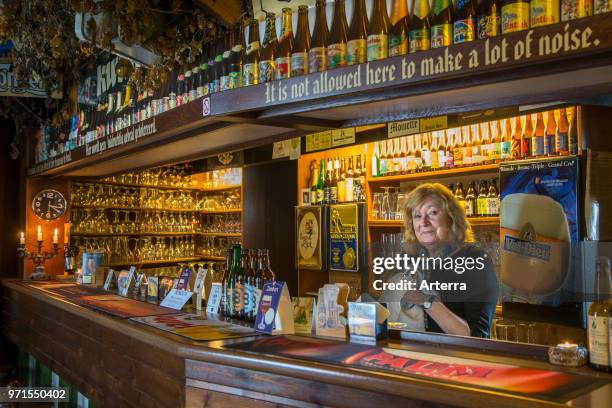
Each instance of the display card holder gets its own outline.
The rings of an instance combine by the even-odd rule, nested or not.
[[[159,279],[157,276],[150,276],[147,280],[148,284],[147,285],[147,301],[152,302],[156,302],[158,301]]]
[[[188,300],[192,298],[194,292],[184,290],[176,289],[172,289],[160,304],[160,306],[169,308],[177,310],[181,310]]]
[[[131,266],[129,271],[121,271],[117,279],[118,283],[118,295],[126,297],[129,292],[130,286],[133,285],[136,268],[135,266]]]
[[[292,297],[293,315],[295,333],[306,334],[312,334],[313,326],[313,320],[315,304],[313,297]]]
[[[212,283],[210,293],[208,299],[206,311],[207,314],[216,315],[219,313],[219,309],[221,301],[222,293],[222,284],[217,282]]]
[[[111,284],[114,283],[115,272],[113,269],[109,269],[109,271],[106,277],[105,281],[103,285],[103,289],[108,291],[111,287]]]
[[[194,295],[192,299],[195,304],[197,312],[200,312],[202,307],[202,302],[204,294],[204,286],[206,278],[208,274],[208,270],[203,268],[199,268],[196,275],[195,280],[193,284],[193,293]]]
[[[192,274],[192,273],[191,269],[187,268],[183,268],[178,279],[177,280],[174,286],[174,288],[180,290],[189,291],[190,289],[190,278]]]
[[[259,332],[276,335],[279,334],[294,334],[293,309],[288,289],[285,282],[277,281],[265,283],[262,292],[258,306],[255,326],[255,330]]]
[[[345,307],[341,305],[346,303],[346,297],[348,293],[338,285],[331,284],[327,284],[319,289],[318,296],[316,313],[315,315],[316,327],[315,331],[317,336],[332,337],[346,339],[347,335],[346,318],[341,315],[346,314]]]
[[[383,306],[376,302],[349,302],[348,307],[348,321],[350,340],[352,342],[371,344],[375,344],[377,340],[385,339],[388,335],[387,325],[388,311]]]

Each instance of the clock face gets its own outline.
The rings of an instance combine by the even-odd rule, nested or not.
[[[32,209],[37,217],[43,220],[53,220],[59,218],[65,213],[67,204],[65,198],[57,190],[45,189],[36,194],[32,202]]]

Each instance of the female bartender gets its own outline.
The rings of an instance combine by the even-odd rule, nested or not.
[[[427,183],[419,186],[407,196],[404,209],[405,223],[405,240],[411,255],[422,259],[422,263],[417,272],[419,279],[415,290],[405,291],[400,302],[400,314],[415,315],[411,309],[416,305],[421,306],[424,312],[424,326],[427,331],[475,337],[488,337],[498,297],[498,283],[490,257],[483,251],[471,243],[474,239],[463,209],[452,193],[440,183]],[[431,285],[436,282],[448,283],[447,290],[431,290]],[[423,280],[427,282],[428,287],[423,289],[422,284]]]

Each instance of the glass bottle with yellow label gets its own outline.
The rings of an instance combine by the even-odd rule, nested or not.
[[[477,16],[476,11],[476,4],[475,0],[457,0],[457,9],[453,26],[453,42],[454,44],[472,41],[476,38],[476,20]]]
[[[294,37],[292,27],[292,10],[289,8],[282,8],[282,31],[275,57],[275,80],[289,78],[291,75],[291,55]]]
[[[482,0],[479,5],[478,10],[478,21],[477,26],[478,38],[481,39],[497,36],[501,34],[501,26],[500,5],[499,0]]]
[[[420,51],[425,51],[430,49],[430,31],[431,25],[429,1],[427,0],[413,0],[409,26],[410,30],[409,33],[409,52],[412,53]]]
[[[311,38],[308,23],[308,6],[304,5],[300,5],[298,8],[298,21],[295,41],[292,49],[291,60],[291,77],[307,74],[309,69],[308,59],[308,55],[310,48],[310,42]]]
[[[373,61],[383,59],[388,57],[389,40],[388,40],[390,23],[386,7],[386,0],[374,0],[374,3],[371,17],[368,29],[367,46],[367,61]]]
[[[531,0],[530,5],[530,27],[532,28],[557,23],[559,22],[559,0]]]
[[[530,21],[530,2],[527,0],[505,0],[502,2],[501,13],[501,30],[502,34],[514,32],[529,29]]]
[[[332,26],[329,38],[327,50],[327,61],[328,69],[332,69],[345,66],[346,64],[346,56],[348,36],[348,25],[346,20],[345,7],[345,0],[336,0],[334,4],[334,13],[332,22]]]
[[[453,36],[453,4],[451,0],[434,0],[432,14],[433,15],[430,32],[431,44],[432,49],[451,45]]]
[[[391,26],[391,31],[389,41],[389,57],[403,55],[408,53],[409,19],[406,0],[393,0],[392,5],[392,9],[390,18]]]
[[[274,13],[267,13],[266,16],[266,32],[265,30],[263,45],[260,56],[259,68],[260,76],[259,74],[260,83],[270,82],[275,79],[275,54],[278,44],[275,22],[276,18]]]
[[[354,10],[349,29],[347,46],[346,65],[352,65],[366,62],[367,58],[367,20],[365,4],[365,0],[355,0],[353,3]]]
[[[316,13],[314,29],[311,45],[308,56],[309,68],[309,73],[313,73],[327,70],[327,43],[329,35],[325,7],[325,0],[317,0],[316,5]]]
[[[561,21],[565,22],[568,21],[590,16],[593,14],[593,0],[561,0]]]
[[[250,22],[249,31],[249,38],[246,49],[245,62],[243,66],[243,81],[245,86],[253,85],[259,83],[259,69],[260,51],[259,28],[258,20],[253,18]]]

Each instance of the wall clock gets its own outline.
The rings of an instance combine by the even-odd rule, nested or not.
[[[36,194],[32,202],[32,209],[35,215],[39,218],[47,221],[56,219],[64,215],[67,205],[66,200],[60,192],[50,189],[45,189]]]

